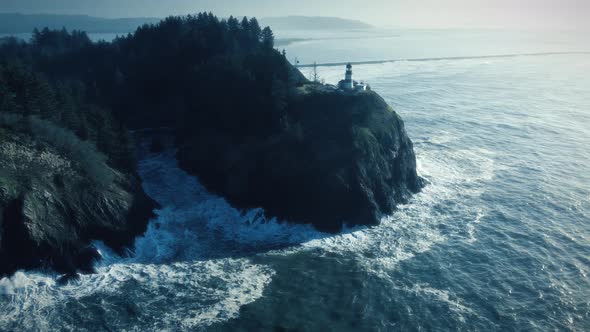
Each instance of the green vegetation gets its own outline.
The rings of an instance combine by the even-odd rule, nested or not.
[[[12,177],[4,175],[3,172],[0,172],[0,199],[10,198],[14,198],[17,195],[18,191],[18,183]]]
[[[353,140],[356,150],[359,153],[367,154],[371,154],[376,152],[377,147],[379,147],[379,141],[373,134],[370,128],[364,127],[353,127],[353,136],[354,134]]]
[[[87,175],[94,185],[101,188],[106,188],[114,181],[114,174],[110,168],[106,166],[107,162],[106,158],[102,153],[98,152],[94,143],[90,141],[83,141],[71,131],[58,126],[49,121],[43,120],[33,116],[25,117],[21,115],[12,113],[0,113],[0,124],[6,132],[12,130],[13,132],[25,134],[32,137],[35,142],[47,144],[69,159],[75,162],[82,173]]]
[[[76,160],[91,174],[102,161],[127,172],[132,172],[135,165],[132,141],[127,131],[106,111],[85,101],[79,85],[74,82],[56,82],[52,84],[42,76],[21,65],[5,64],[0,66],[0,135],[6,138],[8,130],[29,135],[42,142],[47,143]],[[107,183],[110,177],[101,175],[105,179],[99,180],[98,173],[95,176],[96,182]],[[104,160],[103,154],[107,155],[108,159]],[[101,152],[97,152],[97,147]]]
[[[127,128],[137,129],[165,127],[174,134],[180,166],[196,175],[209,190],[222,195],[238,208],[263,207],[270,215],[289,220],[312,223],[324,230],[338,231],[345,222],[351,225],[379,223],[379,213],[388,213],[422,186],[415,170],[415,157],[401,120],[375,92],[343,93],[334,88],[310,82],[288,63],[285,54],[276,50],[273,32],[269,27],[262,28],[255,18],[221,20],[209,13],[202,13],[192,16],[170,17],[158,23],[141,26],[133,33],[110,42],[92,42],[84,32],[46,29],[36,30],[30,42],[9,39],[0,46],[0,114],[6,119],[18,114],[18,121],[4,125],[50,145],[81,167],[94,182],[108,184],[111,180],[100,165],[108,164],[116,171],[132,173],[135,165],[133,144]]]
[[[158,127],[175,127],[180,141],[191,138],[200,131],[216,131],[239,141],[246,136],[265,137],[280,130],[285,117],[287,99],[293,88],[301,79],[287,61],[284,55],[274,49],[274,36],[271,28],[261,28],[256,18],[220,20],[210,13],[201,13],[193,16],[167,18],[159,23],[141,26],[132,34],[115,40],[111,43],[104,42],[92,43],[85,32],[46,29],[35,30],[32,40],[27,43],[12,39],[0,45],[0,89],[0,111],[14,112],[15,102],[18,114],[34,115],[74,131],[80,139],[94,141],[101,152],[105,153],[112,165],[128,168],[133,164],[127,138],[121,124],[131,128]]]

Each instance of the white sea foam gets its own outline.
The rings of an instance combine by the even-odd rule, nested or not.
[[[477,209],[477,210],[475,219],[467,224],[466,227],[468,235],[466,242],[471,243],[473,243],[477,241],[476,234],[476,226],[481,223],[482,218],[486,215],[483,212],[483,208],[481,207]]]
[[[429,185],[413,198],[409,204],[403,205],[391,216],[383,217],[380,225],[376,227],[359,227],[347,230],[340,234],[327,237],[317,237],[304,242],[299,246],[275,252],[273,254],[286,255],[303,250],[320,250],[357,258],[357,263],[367,271],[390,280],[390,272],[395,269],[400,262],[410,259],[453,237],[466,242],[475,242],[476,227],[485,215],[485,207],[480,205],[473,207],[464,201],[476,199],[482,194],[482,182],[491,180],[495,173],[495,165],[492,152],[482,149],[452,151],[423,149],[417,146],[417,164],[419,174],[429,180]],[[447,212],[441,213],[441,206]],[[446,142],[442,140],[439,144]]]
[[[244,259],[220,259],[197,262],[162,264],[138,264],[118,263],[98,268],[98,274],[83,276],[79,280],[57,288],[54,277],[37,273],[18,273],[11,278],[2,279],[0,288],[4,296],[10,296],[10,301],[6,301],[1,309],[0,330],[10,329],[11,324],[19,323],[20,329],[47,330],[50,326],[48,322],[68,324],[59,316],[68,311],[63,305],[75,306],[87,301],[101,301],[107,311],[110,306],[128,302],[126,305],[137,308],[137,315],[148,315],[158,329],[172,329],[180,323],[185,330],[236,317],[241,306],[259,298],[274,273],[269,267],[253,264]],[[112,329],[121,329],[116,325],[112,325]]]
[[[145,190],[165,208],[156,211],[157,217],[150,224],[145,235],[137,239],[134,252],[130,257],[122,258],[113,253],[100,242],[94,243],[104,259],[97,265],[97,274],[83,276],[78,280],[61,287],[56,285],[56,276],[32,272],[19,272],[12,277],[0,279],[0,294],[3,305],[0,309],[0,330],[9,329],[14,324],[20,328],[48,330],[47,321],[68,323],[58,317],[66,305],[74,305],[86,298],[102,299],[105,309],[116,305],[108,301],[128,301],[138,306],[136,314],[149,316],[157,330],[177,329],[179,322],[182,329],[191,329],[236,317],[241,306],[260,298],[265,287],[271,281],[274,271],[269,267],[251,263],[249,258],[236,258],[235,254],[261,243],[270,245],[284,241],[294,241],[309,229],[304,226],[288,226],[265,220],[256,210],[243,214],[228,205],[224,200],[207,193],[196,179],[179,170],[169,154],[149,157],[140,163],[140,172],[145,181]],[[223,243],[228,241],[239,244],[237,248]],[[114,321],[112,328],[119,328]]]
[[[437,207],[457,201],[457,195],[479,196],[477,182],[492,179],[494,171],[494,164],[487,151],[466,150],[450,153],[442,151],[432,152],[417,146],[419,173],[431,182],[410,204],[401,206],[393,216],[386,216],[379,227],[346,229],[342,234],[331,236],[316,231],[309,226],[288,224],[266,219],[260,209],[240,211],[232,207],[223,199],[207,192],[197,179],[179,169],[171,151],[147,157],[140,162],[139,169],[147,193],[162,205],[145,234],[137,239],[133,253],[127,259],[117,256],[101,243],[95,243],[104,259],[97,266],[97,274],[86,276],[65,286],[56,286],[55,277],[31,272],[19,272],[13,277],[0,280],[0,294],[11,299],[1,310],[0,329],[9,328],[16,322],[20,322],[18,326],[33,329],[44,329],[43,322],[60,313],[60,306],[79,302],[89,298],[100,298],[105,307],[120,310],[111,299],[129,296],[127,300],[138,304],[137,314],[149,316],[156,329],[163,330],[179,328],[190,329],[237,317],[240,307],[261,297],[264,289],[271,282],[274,272],[271,267],[252,263],[248,256],[260,252],[272,255],[289,255],[294,252],[312,250],[337,253],[358,259],[359,266],[383,278],[390,278],[389,274],[400,262],[416,256],[445,241],[451,236],[460,236],[466,226],[451,215],[439,214]],[[458,214],[466,214],[465,206],[452,206]],[[484,212],[477,210],[471,220],[479,221]],[[472,230],[467,232],[469,239],[474,238]],[[439,298],[445,298],[444,293],[436,293]],[[463,309],[457,301],[455,307]],[[436,144],[445,144],[444,139]]]
[[[150,227],[160,227],[156,232],[148,232],[146,236],[138,240],[136,245],[139,251],[135,254],[140,257],[142,248],[149,241],[148,236],[160,234],[172,227],[173,238],[176,244],[182,248],[187,247],[180,242],[177,235],[181,229],[189,243],[213,244],[209,246],[203,246],[198,253],[193,253],[192,259],[196,255],[205,256],[219,253],[220,244],[226,243],[235,249],[271,248],[278,245],[295,244],[311,239],[324,237],[327,235],[318,232],[308,225],[291,224],[280,222],[274,218],[268,220],[261,209],[242,211],[234,208],[224,199],[207,192],[195,177],[190,176],[177,167],[172,150],[164,154],[143,160],[140,164],[140,172],[143,178],[151,180],[145,182],[144,187],[147,193],[166,208],[158,212],[158,222]],[[156,244],[162,243],[161,239],[152,242]]]
[[[401,207],[394,215],[383,218],[381,225],[373,228],[357,228],[336,236],[314,239],[287,251],[310,249],[318,249],[335,252],[358,258],[358,262],[368,270],[389,279],[389,271],[396,268],[399,263],[431,249],[434,245],[445,242],[450,238],[457,238],[468,243],[475,243],[476,228],[486,214],[485,204],[472,204],[482,194],[485,187],[483,183],[491,180],[500,168],[495,162],[495,153],[487,149],[475,147],[458,149],[449,148],[464,136],[459,130],[441,129],[427,137],[415,137],[418,172],[429,181],[429,185],[407,205]],[[456,61],[416,62],[401,62],[362,66],[362,74],[377,86],[387,86],[393,82],[403,80],[405,75],[411,74],[425,80],[439,75],[443,66],[445,75],[453,76],[503,59],[474,59],[462,61],[459,65]],[[335,84],[342,77],[342,67],[321,67],[318,74],[329,83]],[[421,89],[428,89],[428,85],[422,85]],[[426,91],[419,91],[420,95]]]

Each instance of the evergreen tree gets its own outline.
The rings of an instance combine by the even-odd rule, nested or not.
[[[262,31],[257,19],[253,17],[254,18],[251,18],[249,23],[250,35],[251,40],[256,43],[260,40]]]
[[[197,139],[198,133],[215,131],[223,137],[265,137],[277,130],[285,109],[289,91],[295,83],[285,54],[274,50],[274,35],[269,26],[261,30],[257,20],[244,17],[241,21],[233,17],[223,21],[208,13],[200,13],[192,16],[167,18],[158,24],[142,26],[133,33],[110,42],[92,43],[84,32],[44,29],[35,31],[30,44],[14,40],[0,44],[0,63],[16,61],[23,63],[29,73],[38,72],[47,77],[45,85],[34,75],[28,80],[26,75],[11,79],[17,74],[0,74],[0,110],[9,109],[24,114],[36,114],[76,133],[78,137],[95,143],[101,151],[107,155],[110,162],[133,167],[133,163],[123,157],[132,153],[130,140],[122,136],[126,131],[120,123],[141,127],[166,126],[178,129],[180,143],[184,139]]]
[[[227,21],[227,24],[229,32],[232,37],[236,37],[238,33],[240,28],[240,24],[238,20],[234,17],[232,16],[231,15]]]
[[[264,48],[269,49],[273,49],[274,47],[274,35],[271,29],[267,25],[262,31],[262,41]]]
[[[242,18],[241,25],[242,30],[247,31],[251,30],[250,29],[250,22],[246,16],[245,16]]]

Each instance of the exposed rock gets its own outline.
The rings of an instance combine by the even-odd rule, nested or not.
[[[100,257],[97,251],[90,246],[91,240],[101,240],[114,249],[120,252],[133,242],[135,236],[144,232],[156,204],[145,195],[136,176],[121,173],[105,164],[97,165],[104,172],[112,173],[112,181],[104,186],[97,186],[74,160],[61,154],[51,146],[23,135],[5,134],[0,141],[0,275],[10,274],[19,269],[42,268],[52,268],[60,272],[73,274],[77,271],[84,273],[92,272],[92,262]]]
[[[178,154],[181,165],[198,176],[209,189],[224,196],[233,204],[242,208],[263,207],[269,215],[295,222],[311,223],[321,230],[330,231],[339,231],[343,225],[373,225],[378,223],[382,215],[392,213],[398,204],[407,201],[411,194],[420,190],[423,184],[416,172],[416,161],[412,144],[405,131],[403,121],[381,97],[374,92],[345,93],[317,85],[307,84],[290,100],[283,131],[264,140],[245,137],[239,145],[215,131],[205,132],[180,147]]]

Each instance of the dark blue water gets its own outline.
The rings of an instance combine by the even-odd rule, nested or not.
[[[423,192],[377,227],[353,229],[332,237],[304,226],[290,226],[261,218],[258,211],[238,212],[221,199],[206,192],[195,179],[178,169],[170,151],[160,155],[145,155],[139,167],[147,192],[163,205],[147,234],[137,241],[135,255],[121,259],[99,244],[105,260],[98,267],[99,273],[59,288],[53,275],[31,272],[0,280],[0,330],[144,330],[279,331],[301,330],[322,331],[455,331],[590,331],[590,118],[590,57],[586,55],[554,55],[550,56],[392,63],[354,67],[356,77],[368,81],[401,115],[415,144],[420,174],[430,182]],[[336,82],[344,72],[341,68],[320,68],[320,75],[328,82]],[[571,51],[578,45],[563,41]]]

